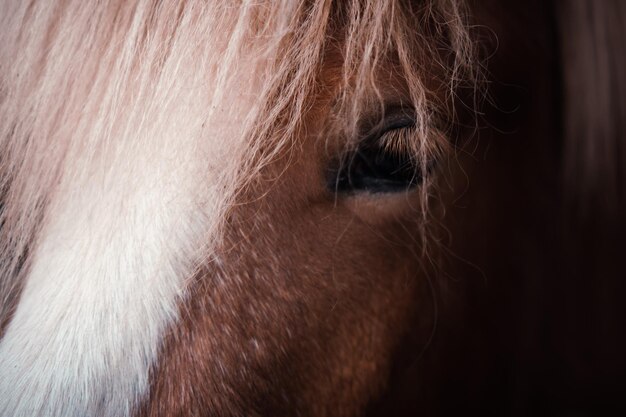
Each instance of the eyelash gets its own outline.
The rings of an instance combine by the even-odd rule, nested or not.
[[[423,171],[412,155],[402,148],[402,144],[408,143],[415,135],[415,124],[414,120],[405,116],[401,117],[386,123],[383,127],[361,140],[357,148],[343,157],[339,162],[337,167],[330,172],[328,185],[330,189],[338,193],[354,194],[359,192],[376,193],[393,193],[405,191],[421,184],[423,180]]]

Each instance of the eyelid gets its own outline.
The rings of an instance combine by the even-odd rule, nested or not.
[[[415,117],[406,110],[406,108],[399,107],[395,108],[393,107],[385,113],[386,114],[379,118],[379,121],[375,124],[370,125],[366,132],[360,135],[362,139],[361,138],[358,142],[361,146],[376,145],[381,137],[382,137],[389,132],[400,129],[410,128],[414,128],[416,125]]]

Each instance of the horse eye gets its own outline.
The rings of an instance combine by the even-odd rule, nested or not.
[[[414,130],[414,121],[410,119],[396,120],[365,138],[355,150],[348,152],[330,172],[328,179],[328,188],[335,192],[348,193],[368,192],[373,193],[392,193],[405,191],[419,185],[423,179],[423,171],[414,157],[406,150],[401,150],[403,146],[394,146],[393,141],[412,134]]]

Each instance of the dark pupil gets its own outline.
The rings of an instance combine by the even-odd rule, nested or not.
[[[352,153],[346,156],[336,169],[330,175],[329,188],[338,192],[360,192],[383,193],[400,192],[420,184],[422,180],[422,173],[420,168],[411,156],[407,154],[392,152],[376,144],[363,145]]]

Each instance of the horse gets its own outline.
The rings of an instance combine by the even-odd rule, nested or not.
[[[1,1],[0,10],[0,416],[298,416],[459,415],[590,415],[624,408],[624,278],[626,154],[622,133],[626,127],[626,6],[617,0],[530,1],[505,4],[494,0],[236,0]]]

